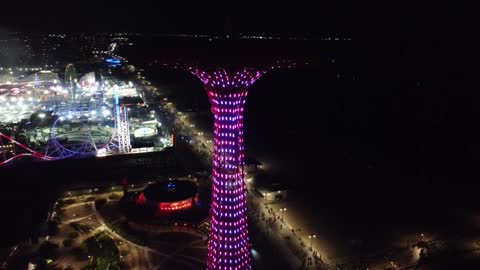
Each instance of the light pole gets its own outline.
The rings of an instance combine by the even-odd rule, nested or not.
[[[310,240],[310,245],[311,243],[310,247],[310,250],[313,250],[312,245],[313,238],[316,238],[316,235],[314,234],[312,235],[310,235],[308,236]]]
[[[284,220],[284,216],[285,214],[284,213],[286,212],[287,208],[280,208],[279,211],[281,212],[282,216],[282,222]]]

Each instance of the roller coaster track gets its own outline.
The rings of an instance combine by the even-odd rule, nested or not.
[[[97,151],[98,149],[92,137],[89,125],[82,123],[83,139],[81,144],[76,150],[69,149],[62,145],[57,139],[56,133],[57,127],[57,123],[61,120],[58,118],[53,124],[51,128],[50,127],[49,137],[45,151],[45,155],[47,156],[63,158],[74,157],[72,156],[90,154]]]
[[[83,125],[82,130],[83,128],[84,133],[82,142],[78,148],[74,150],[66,148],[57,139],[55,132],[58,118],[50,129],[48,141],[46,146],[45,153],[38,152],[19,142],[7,135],[0,132],[0,136],[15,145],[27,151],[28,152],[17,154],[2,161],[0,161],[0,166],[5,165],[21,157],[32,157],[36,159],[48,161],[60,160],[76,156],[87,155],[91,155],[101,149],[110,149],[113,142],[114,134],[104,143],[98,147],[94,141],[90,129],[87,125]]]
[[[10,158],[0,162],[0,165],[4,165],[20,157],[26,156],[30,156],[38,159],[45,160],[56,160],[53,158],[45,155],[41,153],[31,149],[23,144],[8,136],[0,132],[0,137],[4,138],[14,144],[28,151],[28,153],[23,153],[15,155],[11,157]]]

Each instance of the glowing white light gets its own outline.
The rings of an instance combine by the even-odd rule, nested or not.
[[[108,117],[106,116],[110,115],[110,111],[104,110],[103,112],[102,110],[102,114],[104,117]]]
[[[45,118],[46,114],[45,116],[45,113],[42,113],[38,114],[38,117],[41,118]]]

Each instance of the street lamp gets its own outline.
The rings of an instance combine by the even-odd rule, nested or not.
[[[279,210],[282,214],[282,222],[284,218],[284,212],[286,212],[287,208],[280,208],[280,210]]]
[[[313,250],[312,245],[313,238],[316,238],[316,235],[314,234],[312,235],[310,235],[308,236],[310,240],[310,245],[311,243],[310,247],[310,250]]]

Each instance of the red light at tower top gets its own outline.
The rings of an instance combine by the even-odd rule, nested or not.
[[[251,263],[246,209],[246,193],[243,170],[244,158],[243,123],[243,113],[249,87],[266,72],[248,68],[244,68],[232,74],[223,69],[208,73],[197,68],[188,69],[203,82],[211,104],[211,110],[214,115],[214,153],[212,171],[213,183],[211,208],[210,212],[211,226],[208,248],[207,269],[238,270],[251,269]]]

